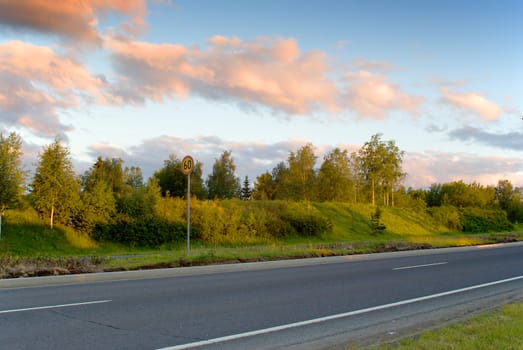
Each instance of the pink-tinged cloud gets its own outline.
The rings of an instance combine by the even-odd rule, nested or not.
[[[18,41],[13,41],[0,44],[0,112],[2,116],[0,123],[4,125],[22,127],[30,130],[35,134],[46,137],[53,137],[71,129],[71,127],[60,122],[58,112],[62,110],[80,107],[87,102],[104,103],[109,103],[110,97],[104,94],[104,82],[99,78],[93,76],[80,64],[65,56],[57,54],[51,48],[38,46]]]
[[[472,154],[460,153],[450,153],[430,151],[424,152],[407,152],[404,159],[403,167],[405,172],[407,172],[406,185],[415,188],[426,188],[435,183],[444,183],[463,180],[466,183],[478,182],[483,185],[495,185],[501,179],[508,179],[516,186],[523,186],[523,162],[520,158],[515,158],[495,156],[480,156]]]
[[[98,22],[110,13],[116,13],[127,17],[128,21],[121,24],[120,30],[133,34],[145,28],[146,0],[62,0],[58,1],[40,0],[0,0],[0,24],[15,28],[24,28],[47,33],[56,34],[62,37],[87,42],[96,42],[100,40],[100,33],[98,27]]]
[[[316,51],[301,53],[295,40],[291,39],[261,37],[251,41],[244,42],[237,38],[215,36],[207,41],[208,46],[207,50],[168,44],[153,44],[144,42],[109,40],[105,44],[113,53],[114,66],[122,79],[121,85],[140,87],[132,91],[122,89],[119,93],[125,98],[139,102],[145,99],[161,100],[166,97],[184,97],[190,93],[213,99],[234,101],[241,105],[262,106],[289,114],[306,114],[316,110],[339,111],[336,101],[337,86],[327,75],[326,55],[322,52]]]
[[[171,97],[184,98],[191,94],[217,100],[233,101],[246,108],[266,107],[273,111],[294,115],[309,115],[317,111],[335,113],[351,110],[364,117],[384,118],[390,111],[399,110],[416,115],[423,98],[408,94],[398,86],[389,82],[384,75],[360,71],[336,77],[328,62],[326,53],[319,51],[301,52],[296,41],[292,39],[260,37],[249,41],[243,41],[235,37],[215,36],[207,40],[207,49],[197,47],[189,48],[183,46],[111,39],[106,40],[105,45],[113,54],[113,65],[120,77],[119,90],[114,92],[127,101],[142,103],[147,99],[158,101]],[[391,65],[381,62],[368,63],[380,69],[391,69]]]
[[[357,112],[360,116],[371,117],[378,119],[382,119],[390,112],[394,110],[403,111],[415,116],[419,113],[420,106],[423,101],[422,97],[411,95],[405,92],[398,86],[389,82],[385,76],[381,74],[376,74],[366,71],[359,71],[354,73],[347,73],[344,78],[346,82],[346,90],[343,95],[343,104],[349,108]]]
[[[490,121],[497,120],[503,112],[502,108],[501,108],[480,94],[475,92],[463,93],[452,91],[444,87],[440,90],[442,95],[441,100],[442,102],[451,106],[467,112],[471,112],[485,120]]]

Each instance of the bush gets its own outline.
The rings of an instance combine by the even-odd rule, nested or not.
[[[294,232],[290,232],[300,236],[314,236],[324,234],[332,231],[332,222],[328,219],[322,216],[320,212],[309,203],[287,203],[286,208],[279,216],[284,222],[288,222],[292,228]]]
[[[441,205],[443,206],[430,207],[429,212],[434,219],[436,223],[443,225],[451,230],[460,231],[463,229],[461,217],[459,210],[456,207],[448,205]]]
[[[164,244],[184,240],[186,236],[186,226],[178,223],[170,223],[156,217],[152,217],[136,219],[125,216],[120,216],[113,224],[97,224],[93,231],[93,238],[99,241],[109,241],[127,244],[133,246],[140,246],[155,247]],[[192,236],[198,239],[198,231],[193,231]]]
[[[509,231],[514,229],[513,224],[508,220],[506,212],[502,210],[492,210],[476,208],[466,208],[462,210],[462,226],[464,232],[480,232],[503,231]]]
[[[379,206],[377,206],[375,212],[371,214],[371,224],[372,234],[375,235],[382,233],[385,231],[386,227],[383,223],[380,222],[381,216],[381,210]]]

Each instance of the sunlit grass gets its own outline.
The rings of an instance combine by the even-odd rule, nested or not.
[[[84,233],[76,231],[71,228],[64,226],[60,228],[64,233],[66,239],[72,247],[83,249],[93,249],[98,247],[98,244],[91,237]]]
[[[428,214],[411,209],[399,208],[383,208],[382,218],[387,228],[383,233],[373,233],[370,223],[371,205],[352,205],[344,203],[313,203],[314,210],[330,220],[332,227],[331,232],[310,236],[294,236],[272,237],[254,240],[242,240],[241,235],[227,242],[209,242],[193,239],[190,256],[186,255],[185,242],[173,243],[154,248],[129,246],[110,242],[96,242],[88,236],[60,226],[51,231],[34,211],[9,211],[4,223],[3,238],[0,242],[0,257],[68,257],[97,256],[108,258],[103,260],[108,267],[137,268],[141,266],[165,263],[173,266],[212,263],[282,259],[367,253],[421,248],[475,245],[515,240],[523,240],[523,225],[517,225],[515,233],[466,234],[461,232],[445,232],[432,223]],[[226,204],[232,207],[240,205],[235,202]],[[271,207],[274,203],[257,203]],[[301,202],[292,204],[300,207]],[[275,203],[281,206],[286,203]],[[304,202],[304,206],[312,204]]]
[[[504,305],[499,311],[486,313],[463,322],[455,324],[436,330],[423,333],[413,338],[405,339],[396,344],[381,345],[374,349],[387,349],[408,350],[412,349],[431,350],[437,349],[456,350],[507,349],[523,349],[523,303]]]

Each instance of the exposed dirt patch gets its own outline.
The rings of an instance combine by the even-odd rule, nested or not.
[[[13,278],[24,277],[47,276],[65,275],[82,273],[103,272],[102,264],[104,259],[99,257],[85,258],[8,258],[0,258],[0,278]]]

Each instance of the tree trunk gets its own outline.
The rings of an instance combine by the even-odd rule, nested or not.
[[[50,221],[50,228],[53,229],[54,213],[54,205],[51,206]]]
[[[375,183],[374,179],[372,179],[371,184],[372,200],[372,206],[375,206]]]

